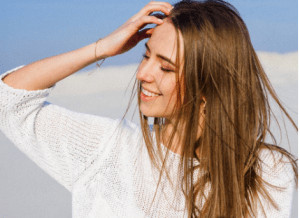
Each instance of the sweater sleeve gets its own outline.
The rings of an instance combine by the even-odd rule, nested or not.
[[[273,186],[266,186],[268,193],[273,200],[276,204],[278,208],[277,209],[272,206],[271,203],[260,195],[259,196],[261,204],[258,204],[258,217],[289,218],[291,213],[291,208],[293,200],[293,193],[295,190],[295,186],[294,173],[292,165],[287,158],[278,152],[272,151],[272,152],[266,149],[261,152],[260,157],[263,162],[261,168],[261,175],[263,180]]]
[[[21,89],[14,89],[3,82],[2,78],[18,68],[12,70],[0,75],[0,130],[24,153],[41,168],[58,182],[71,192],[73,185],[84,170],[88,160],[97,150],[105,149],[105,140],[110,137],[108,133],[113,133],[119,122],[119,121],[87,114],[77,113],[55,105],[46,102],[46,98],[55,86],[42,90],[29,91]]]

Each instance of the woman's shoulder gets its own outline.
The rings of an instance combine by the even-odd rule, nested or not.
[[[123,145],[123,149],[125,149],[125,144],[130,146],[129,147],[128,149],[133,148],[132,146],[135,145],[140,144],[140,143],[142,139],[142,134],[141,129],[138,124],[134,122],[127,119],[109,119],[108,117],[108,122],[112,123],[111,124],[108,138],[112,139],[116,144]]]

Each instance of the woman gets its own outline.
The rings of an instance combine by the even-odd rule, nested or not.
[[[261,66],[253,48],[245,25],[234,8],[226,2],[215,0],[202,2],[182,1],[173,6],[164,2],[151,2],[122,26],[110,35],[92,44],[76,50],[27,65],[1,75],[1,130],[23,151],[34,161],[60,183],[73,193],[73,217],[288,217],[293,189],[297,175],[297,165],[291,154],[275,145],[264,143],[269,129],[270,110],[267,93],[271,95],[296,128],[295,124],[280,103]],[[149,41],[145,45],[146,51],[136,76],[141,128],[125,120],[121,121],[84,114],[79,114],[45,102],[55,83],[95,61],[120,54],[135,46],[139,41],[149,37]],[[155,28],[142,29],[148,24],[157,24]],[[148,121],[148,117],[154,117],[153,126]],[[165,16],[152,14],[157,11],[162,12]]]

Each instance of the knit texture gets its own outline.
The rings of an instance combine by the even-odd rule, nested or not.
[[[42,169],[72,193],[72,217],[77,218],[90,218],[103,217],[107,218],[122,217],[154,217],[165,218],[187,217],[185,209],[185,201],[180,184],[176,183],[172,185],[168,182],[167,178],[164,174],[152,207],[150,207],[156,188],[159,176],[159,172],[152,166],[143,139],[141,131],[139,126],[126,120],[118,120],[86,114],[74,112],[50,103],[46,101],[48,95],[55,86],[42,90],[30,91],[12,88],[3,82],[2,78],[18,68],[12,70],[0,75],[0,130],[23,152]],[[267,188],[272,197],[279,206],[279,210],[274,209],[262,198],[260,198],[264,209],[260,208],[257,217],[263,217],[263,209],[268,217],[276,217],[280,218],[289,217],[294,189],[293,172],[291,164],[285,163],[286,161],[279,153],[270,154],[269,150],[263,150],[260,156],[264,163],[262,167],[262,176],[265,181],[277,186],[284,187],[283,191]],[[180,160],[180,155],[169,151],[170,157],[167,166],[171,178],[177,178],[178,174],[176,170]],[[162,145],[163,153],[168,150]]]

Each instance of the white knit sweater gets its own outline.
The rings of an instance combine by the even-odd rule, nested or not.
[[[87,114],[77,113],[44,101],[54,87],[45,90],[30,91],[15,89],[2,82],[2,78],[15,69],[0,75],[0,130],[23,152],[58,182],[72,193],[72,213],[74,218],[103,218],[126,217],[132,218],[151,217],[168,218],[187,217],[184,208],[184,197],[181,191],[175,193],[174,189],[181,190],[177,183],[174,188],[168,183],[166,177],[162,177],[161,185],[152,207],[148,209],[155,192],[158,176],[158,172],[151,166],[147,151],[142,139],[141,130],[137,125],[127,121],[114,120]],[[272,184],[287,188],[281,191],[268,188],[272,196],[279,206],[279,210],[270,207],[265,200],[261,199],[267,217],[276,217],[280,218],[289,217],[292,199],[292,194],[294,190],[293,172],[290,164],[277,163],[280,158],[280,154],[275,154],[275,158],[266,150],[260,155],[264,162],[262,175],[264,180]],[[175,179],[177,165],[180,159],[179,155],[170,151],[171,157],[169,167],[171,177]],[[260,207],[258,217],[262,217],[262,211]],[[162,146],[164,153],[167,149]]]

